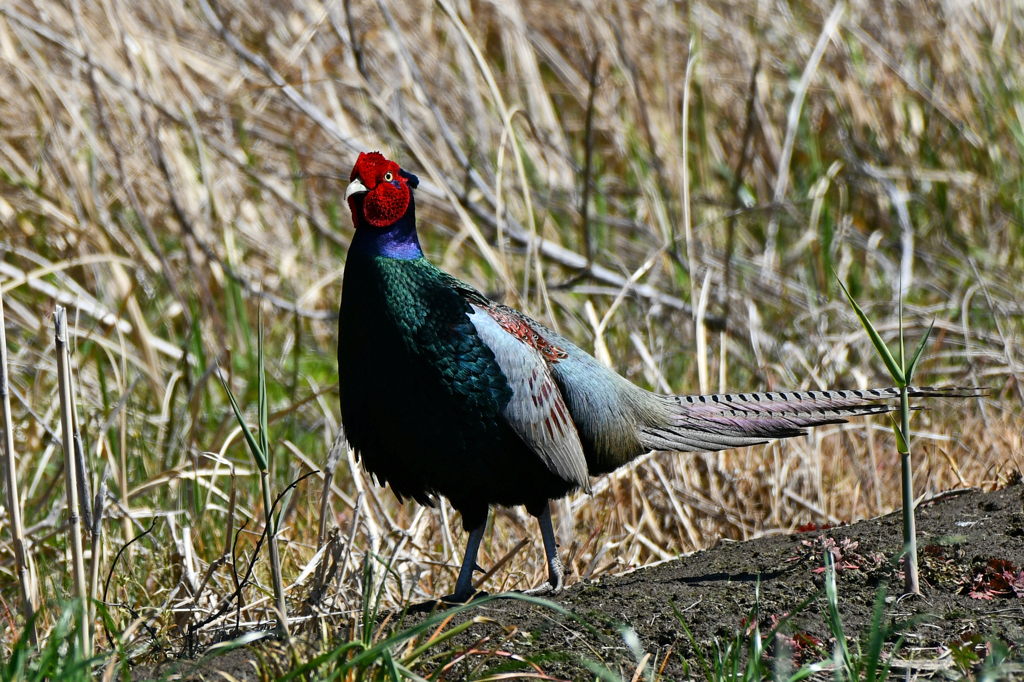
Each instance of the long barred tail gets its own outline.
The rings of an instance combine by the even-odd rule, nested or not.
[[[653,449],[692,451],[711,451],[764,443],[771,439],[786,438],[805,434],[807,427],[847,422],[850,417],[887,413],[897,408],[891,401],[901,396],[898,388],[860,390],[790,391],[664,397],[668,413],[663,421],[641,427],[641,438],[644,445]],[[966,387],[909,387],[908,396],[918,398],[966,398],[983,396],[986,390]]]

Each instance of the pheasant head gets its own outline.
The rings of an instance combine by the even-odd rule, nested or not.
[[[353,223],[357,231],[351,247],[357,251],[367,251],[373,254],[401,258],[414,258],[422,255],[418,242],[415,225],[415,210],[412,190],[418,186],[418,177],[402,170],[396,162],[387,159],[379,152],[360,153],[352,172],[345,196],[352,215]]]
[[[412,191],[418,184],[418,177],[402,170],[396,162],[386,159],[380,152],[360,153],[353,169],[345,196],[358,229],[365,223],[377,228],[386,228],[394,224],[404,216],[411,202]]]

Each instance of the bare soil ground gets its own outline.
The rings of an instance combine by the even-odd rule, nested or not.
[[[839,569],[837,579],[844,630],[853,639],[870,629],[874,604],[880,587],[890,585],[885,616],[906,636],[906,656],[937,657],[941,649],[966,641],[976,634],[996,637],[1019,649],[1024,646],[1024,524],[1024,486],[1018,485],[985,494],[975,491],[952,494],[919,507],[917,516],[924,597],[899,599],[903,571],[889,561],[901,544],[901,518],[898,513],[838,528],[762,538],[742,543],[724,543],[681,559],[588,584],[577,584],[559,602],[596,628],[603,636],[532,606],[510,600],[483,607],[496,622],[530,633],[530,640],[513,648],[527,658],[530,652],[562,652],[564,661],[543,666],[547,673],[574,679],[583,673],[577,657],[597,658],[629,679],[637,664],[633,654],[624,644],[616,626],[627,623],[639,637],[642,648],[661,664],[672,647],[663,672],[671,680],[683,677],[682,656],[695,665],[694,651],[670,604],[676,604],[698,643],[708,651],[714,638],[727,639],[744,626],[759,594],[762,632],[806,598],[824,588],[823,551],[830,547]],[[794,617],[790,635],[805,647],[819,641],[828,650],[831,635],[824,616],[825,602],[823,595]],[[1017,579],[1014,585],[1001,576],[1004,568]]]
[[[623,624],[632,629],[664,680],[685,678],[683,659],[696,666],[695,652],[671,605],[675,604],[704,653],[750,624],[749,615],[758,600],[762,633],[810,596],[823,590],[824,551],[831,552],[838,568],[837,581],[844,630],[851,639],[863,636],[871,627],[872,612],[879,590],[889,584],[884,617],[906,638],[901,658],[936,660],[976,636],[998,638],[1010,646],[1016,659],[1024,647],[1024,489],[1019,483],[987,494],[974,490],[954,491],[919,506],[917,517],[924,597],[899,599],[903,571],[890,560],[901,544],[901,519],[899,513],[836,528],[765,537],[746,542],[723,542],[714,547],[673,561],[592,582],[577,583],[556,600],[579,620],[513,598],[489,602],[456,617],[450,626],[472,617],[486,616],[451,646],[506,652],[483,661],[481,656],[465,658],[467,668],[449,670],[445,679],[456,679],[492,668],[522,667],[564,679],[594,678],[584,660],[595,662],[631,680],[638,663],[621,632]],[[826,623],[824,595],[820,595],[794,617],[786,633],[799,659],[812,660],[830,652],[832,635]],[[283,673],[288,663],[270,649],[240,651],[214,660],[198,674],[225,672],[238,680],[257,679],[257,669],[268,667]],[[137,680],[160,674],[175,667],[136,668]],[[403,626],[420,621],[424,615],[407,615]]]

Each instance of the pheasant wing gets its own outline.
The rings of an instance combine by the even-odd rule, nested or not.
[[[513,396],[503,411],[504,418],[520,437],[545,463],[551,471],[589,492],[590,486],[587,466],[579,436],[563,397],[552,376],[549,363],[557,362],[564,353],[527,325],[512,309],[472,302],[470,319],[480,337],[493,353],[513,392]]]

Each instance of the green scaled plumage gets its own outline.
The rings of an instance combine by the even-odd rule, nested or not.
[[[540,458],[530,451],[501,416],[513,393],[491,350],[483,343],[469,319],[471,307],[452,285],[452,279],[423,258],[405,260],[373,255],[353,254],[347,260],[340,317],[339,366],[343,420],[350,443],[361,456],[366,468],[400,495],[430,504],[430,495],[444,494],[462,514],[465,527],[472,530],[485,519],[489,504],[526,505],[533,511],[575,487],[549,471]]]

